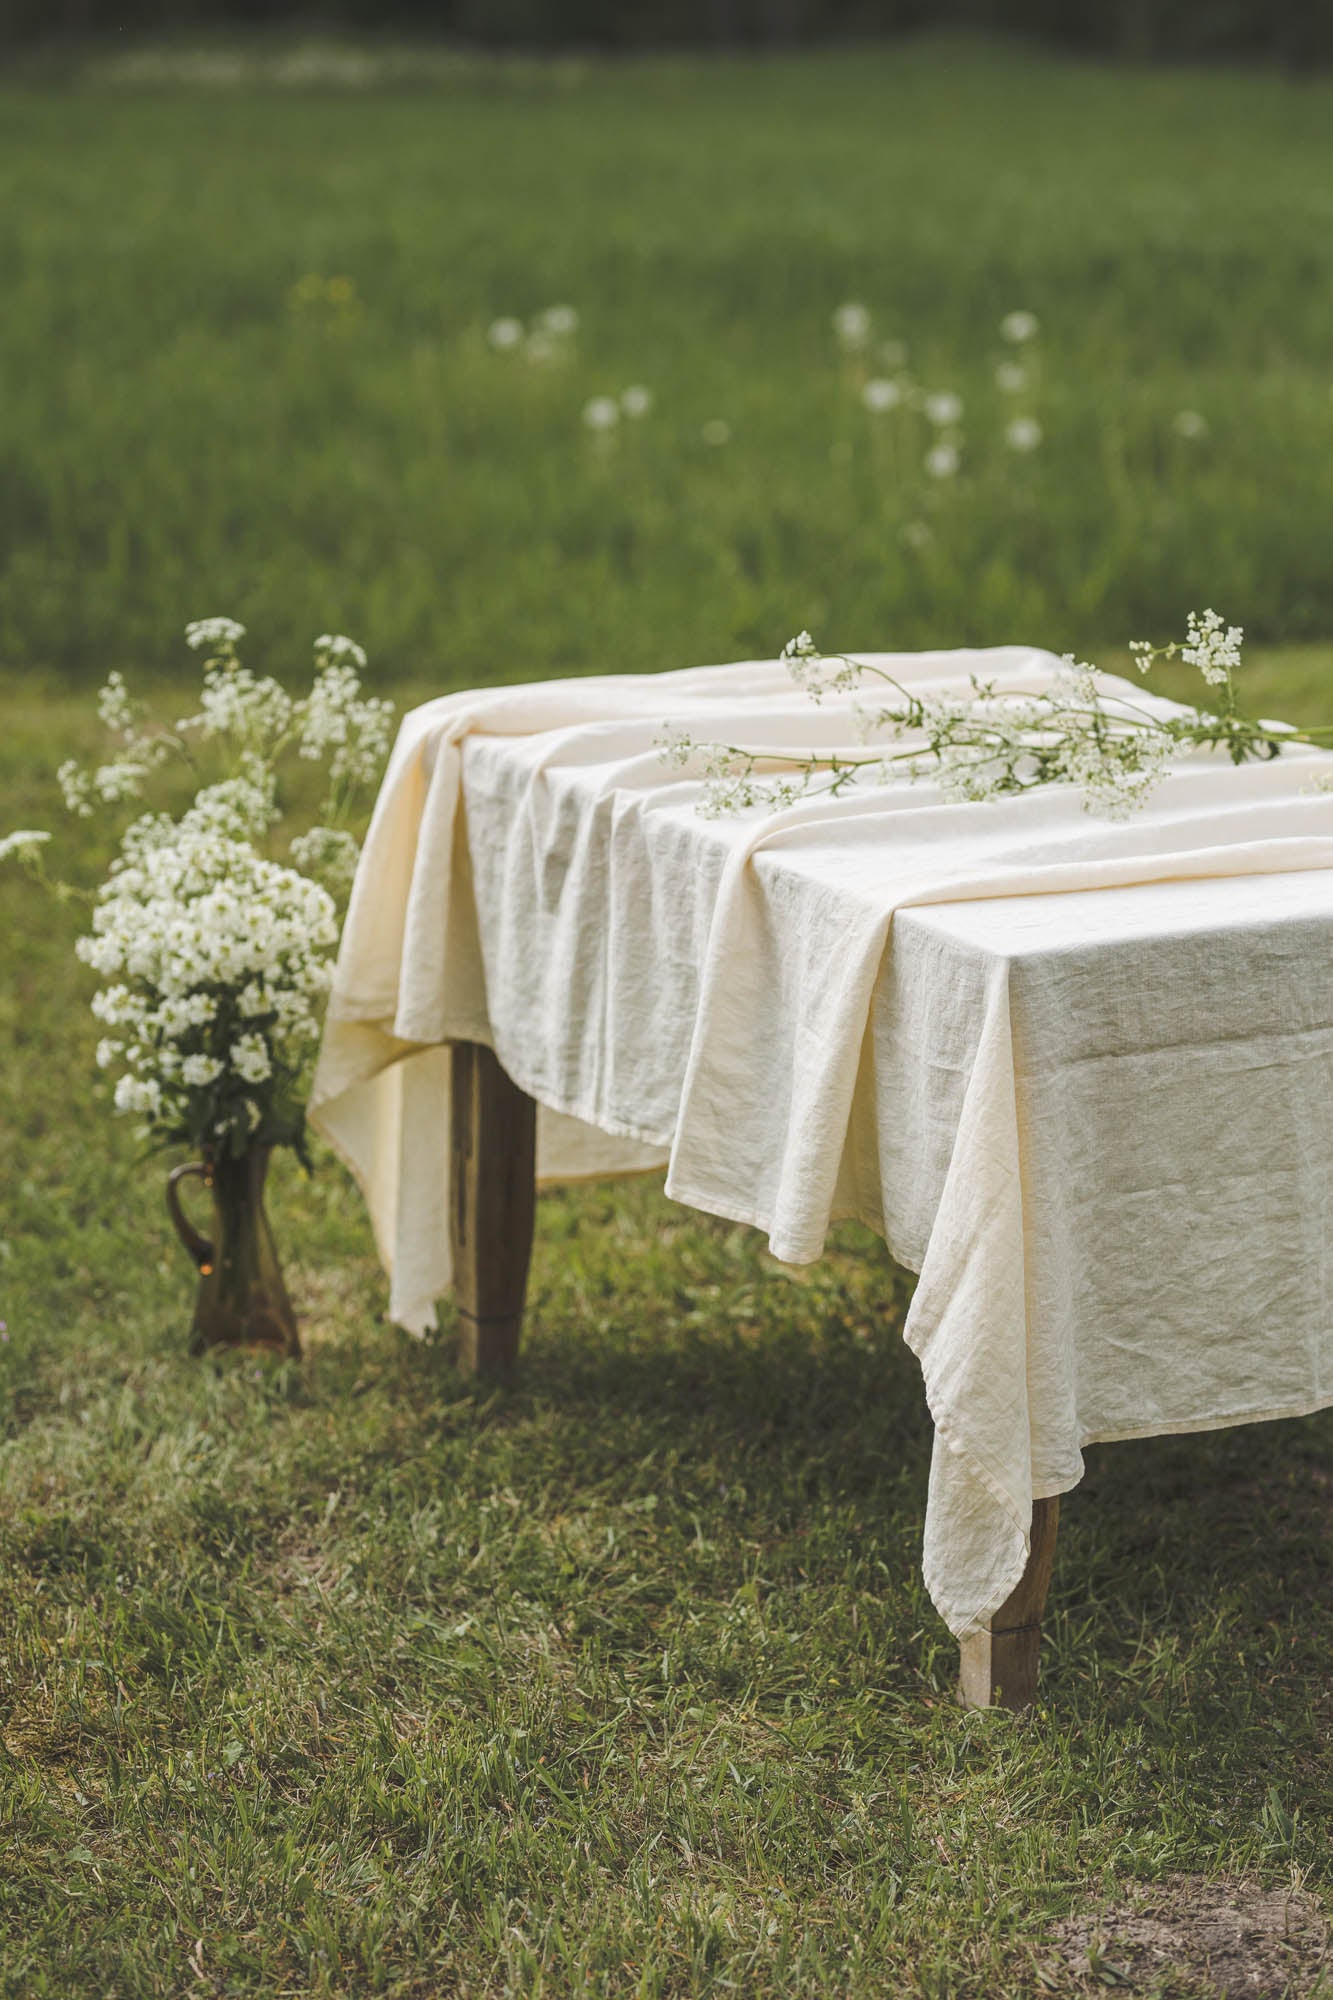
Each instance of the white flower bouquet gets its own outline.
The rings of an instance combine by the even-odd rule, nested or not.
[[[124,825],[76,953],[101,979],[91,1007],[107,1031],[98,1045],[97,1063],[116,1074],[114,1108],[139,1119],[142,1135],[158,1145],[190,1145],[203,1160],[172,1175],[168,1205],[205,1281],[195,1310],[197,1347],[263,1320],[267,1343],[295,1350],[295,1329],[260,1208],[264,1167],[273,1146],[290,1145],[305,1162],[304,1090],[339,932],[339,903],[350,885],[359,849],[351,825],[365,790],[377,779],[387,750],[393,705],[361,692],[365,655],[351,639],[327,634],[316,641],[314,685],[301,699],[240,663],[242,626],[217,617],[187,627],[187,644],[204,658],[199,711],[169,723],[153,721],[132,701],[121,675],[112,673],[99,695],[99,715],[111,738],[111,755],[90,770],[68,761],[57,773],[67,809],[80,819],[139,805],[151,781],[179,766],[196,785],[184,812],[136,811]],[[293,831],[279,797],[279,768],[285,758],[327,766],[326,797],[304,830]],[[180,1211],[176,1183],[187,1172],[202,1177],[214,1195],[216,1241],[194,1232]],[[42,876],[46,833],[26,829],[0,841],[0,857],[13,854]],[[57,882],[61,895],[83,893]]]
[[[378,777],[387,746],[393,705],[360,692],[365,655],[351,639],[327,634],[316,641],[314,686],[302,699],[240,664],[241,625],[220,617],[189,625],[186,642],[205,658],[199,711],[166,724],[147,718],[114,672],[99,695],[99,715],[112,740],[111,756],[91,770],[67,761],[57,773],[68,811],[81,818],[138,803],[152,779],[177,764],[204,781],[179,818],[160,811],[138,812],[124,828],[77,953],[104,981],[91,1006],[109,1032],[98,1045],[98,1064],[117,1072],[115,1108],[141,1118],[146,1136],[239,1155],[250,1142],[303,1148],[302,1082],[315,1042],[338,934],[338,901],[351,882],[359,847],[348,823],[364,790]],[[278,766],[287,755],[327,766],[327,793],[312,823],[287,838],[284,859],[271,852],[288,822],[279,800]],[[40,868],[45,834],[24,831],[0,844]]]

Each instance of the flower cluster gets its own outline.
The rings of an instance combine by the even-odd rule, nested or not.
[[[146,810],[123,826],[118,851],[95,901],[91,933],[78,942],[78,955],[104,980],[92,1010],[109,1030],[97,1049],[99,1066],[119,1071],[113,1102],[163,1141],[240,1150],[249,1142],[302,1144],[301,1081],[314,1044],[338,934],[337,901],[349,889],[360,847],[346,821],[359,794],[377,778],[388,747],[393,705],[361,693],[365,652],[346,636],[325,633],[315,643],[314,683],[305,697],[293,697],[275,678],[254,674],[237,656],[245,629],[231,619],[213,617],[188,626],[186,643],[204,659],[199,711],[166,725],[147,719],[116,672],[109,676],[97,699],[100,719],[113,740],[108,761],[88,770],[67,762],[57,774],[68,810],[83,818],[141,797],[151,775],[176,758],[205,780],[181,816]],[[277,766],[285,754],[327,766],[327,795],[315,822],[289,839],[285,863],[266,852],[283,822]],[[13,855],[39,873],[43,832],[21,831],[0,840],[0,859]]]
[[[538,315],[529,329],[514,316],[503,316],[493,321],[487,330],[487,343],[496,353],[521,354],[532,365],[543,365],[566,358],[571,351],[578,327],[578,313],[572,305],[558,304],[547,308]]]
[[[1210,609],[1200,614],[1189,614],[1186,640],[1181,649],[1181,656],[1185,661],[1198,667],[1206,681],[1215,686],[1227,686],[1240,662],[1240,651],[1243,638],[1242,629],[1234,626],[1226,627],[1218,614]]]
[[[1100,684],[1095,668],[1068,655],[1049,687],[1035,694],[1004,690],[973,677],[969,699],[918,696],[880,667],[842,655],[824,655],[804,630],[780,654],[795,682],[815,700],[879,682],[891,692],[875,706],[855,705],[855,722],[867,754],[751,752],[738,745],[699,743],[677,731],[663,740],[663,757],[704,781],[699,810],[710,817],[751,807],[781,809],[812,793],[838,794],[853,785],[929,778],[950,801],[977,802],[1059,783],[1079,788],[1086,809],[1122,819],[1145,802],[1177,754],[1220,749],[1236,763],[1275,756],[1293,742],[1316,743],[1333,736],[1333,726],[1304,730],[1249,719],[1238,709],[1234,681],[1243,634],[1211,611],[1189,615],[1186,640],[1159,647],[1136,641],[1131,650],[1144,672],[1157,659],[1179,656],[1199,669],[1206,683],[1223,691],[1222,711],[1144,705]]]
[[[146,835],[141,827],[131,859],[116,865],[97,897],[90,933],[77,942],[77,954],[106,982],[91,1003],[99,1021],[118,1032],[100,1041],[97,1058],[101,1068],[121,1068],[113,1099],[118,1110],[140,1116],[155,1136],[240,1151],[247,1142],[300,1143],[299,1080],[318,1028],[318,1007],[327,991],[338,927],[333,897],[318,884],[212,828],[183,825]]]
[[[646,416],[653,409],[652,391],[642,384],[634,384],[621,391],[619,396],[602,395],[594,396],[585,403],[582,414],[583,423],[591,432],[604,434],[615,429],[623,418],[636,421]]]
[[[955,391],[924,388],[906,373],[907,347],[898,340],[875,343],[873,317],[866,306],[852,301],[838,308],[833,317],[834,334],[843,352],[865,409],[875,418],[899,411],[916,411],[931,428],[920,462],[923,472],[934,482],[949,482],[964,465],[963,400]],[[1041,425],[1030,411],[1021,411],[1004,424],[1003,438],[1011,452],[1026,455],[1036,451],[1044,439]],[[1037,372],[1036,362],[1005,359],[996,365],[995,381],[1005,395],[1026,396],[1033,388]],[[1033,343],[1041,329],[1034,313],[1017,309],[1005,315],[999,325],[1000,336],[1014,348]],[[874,364],[897,373],[869,373]]]
[[[171,759],[182,757],[197,764],[200,747],[209,746],[231,767],[230,776],[198,793],[188,823],[207,822],[236,839],[261,839],[279,819],[274,766],[293,747],[302,759],[327,764],[329,792],[321,815],[330,825],[313,830],[329,837],[307,842],[297,866],[309,866],[325,855],[340,886],[348,879],[349,836],[338,826],[352,796],[375,780],[387,754],[394,710],[390,701],[362,695],[360,675],[367,665],[365,651],[346,635],[322,634],[315,642],[315,679],[308,695],[296,699],[273,677],[254,674],[237,656],[245,627],[227,617],[198,620],[186,627],[186,645],[205,657],[199,711],[168,725],[151,725],[130,698],[121,675],[112,672],[99,695],[99,716],[115,740],[114,756],[90,771],[69,760],[56,772],[67,809],[79,817],[91,817],[98,806],[113,806],[141,798],[150,777]]]

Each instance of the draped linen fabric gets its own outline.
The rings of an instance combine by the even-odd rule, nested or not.
[[[924,1575],[937,1608],[959,1636],[985,1625],[1023,1572],[1033,1500],[1076,1485],[1086,1442],[1306,1412],[1333,1400],[1326,1264],[1333,1147],[1316,1112],[1333,1085],[1333,797],[1314,788],[1331,761],[1297,746],[1273,762],[1240,766],[1200,752],[1170,771],[1147,808],[1121,824],[1089,815],[1071,787],[978,804],[947,803],[932,783],[860,783],[847,793],[714,819],[699,815],[700,783],[667,767],[658,747],[666,726],[759,751],[858,747],[851,697],[811,702],[773,661],[463,692],[405,717],[354,882],[312,1100],[312,1118],[364,1189],[398,1322],[424,1332],[449,1281],[449,1040],[483,1041],[538,1104],[539,1179],[666,1168],[668,1196],[759,1227],[784,1263],[817,1259],[833,1219],[864,1220],[919,1277],[907,1325],[936,1427],[925,1536]],[[1047,687],[1059,663],[1033,648],[864,656],[919,692],[966,695],[973,675],[1017,691]]]

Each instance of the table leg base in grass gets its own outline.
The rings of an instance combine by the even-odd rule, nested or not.
[[[1042,1616],[1054,1559],[1059,1515],[1059,1498],[1034,1501],[1031,1526],[1029,1558],[1022,1579],[983,1631],[971,1635],[961,1643],[959,1696],[965,1706],[975,1708],[998,1706],[1018,1709],[1031,1705],[1037,1695]]]
[[[510,1382],[516,1373],[535,1212],[536,1103],[508,1077],[489,1047],[458,1041],[452,1046],[452,1187],[450,1221],[456,1298],[461,1330],[460,1366],[480,1378]],[[1059,1500],[1041,1500],[1034,1505],[1030,1557],[1024,1577],[986,1631],[968,1638],[962,1645],[960,1695],[967,1707],[1027,1707],[1036,1696],[1041,1619],[1054,1553]]]
[[[510,1381],[516,1372],[535,1214],[536,1103],[512,1082],[488,1047],[459,1041],[452,1047],[452,1185],[450,1219],[456,1302],[460,1320],[460,1365],[485,1380]]]

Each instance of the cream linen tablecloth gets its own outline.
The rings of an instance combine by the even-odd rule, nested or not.
[[[945,804],[931,785],[864,786],[841,798],[710,821],[695,811],[699,786],[664,767],[655,744],[665,723],[752,748],[856,743],[848,701],[810,704],[777,661],[466,692],[428,704],[404,719],[352,893],[312,1102],[312,1120],[349,1164],[366,1194],[399,1323],[424,1331],[448,1282],[449,1039],[482,1040],[539,1104],[538,1175],[546,1180],[667,1165],[667,1192],[683,1203],[760,1226],[783,1262],[816,1259],[833,1218],[860,1217],[920,1276],[905,1333],[920,1361],[937,1434],[925,1530],[924,1577],[941,1614],[960,1637],[986,1623],[1023,1572],[1032,1501],[1076,1485],[1086,1442],[1308,1412],[1333,1400],[1326,1244],[1333,1150],[1324,1109],[1333,1096],[1333,796],[1310,791],[1312,752],[1242,767],[1201,755],[1169,774],[1148,809],[1122,825],[1090,816],[1067,788],[981,805]],[[1041,688],[1058,663],[1032,648],[873,656],[911,686],[963,693],[974,671],[1004,687]]]

